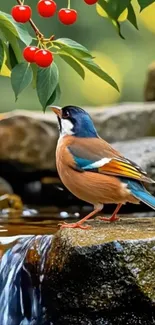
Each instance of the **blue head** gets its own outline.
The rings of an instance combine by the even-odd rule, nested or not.
[[[57,114],[59,125],[60,135],[71,135],[79,137],[98,137],[97,132],[95,128],[91,118],[88,113],[81,108],[76,106],[66,106],[61,109],[57,107],[53,107],[52,110]]]

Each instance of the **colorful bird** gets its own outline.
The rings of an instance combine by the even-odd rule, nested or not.
[[[152,179],[147,176],[147,173],[133,162],[126,158],[119,152],[114,149],[98,135],[92,120],[88,113],[79,107],[73,106],[66,106],[61,109],[55,106],[51,108],[56,113],[58,120],[60,134],[56,151],[56,163],[58,172],[61,180],[66,187],[76,196],[82,200],[92,204],[94,206],[94,210],[78,222],[68,224],[64,222],[60,228],[77,228],[86,229],[90,227],[82,224],[103,209],[103,205],[113,203],[117,204],[116,209],[110,218],[99,217],[103,220],[112,222],[118,219],[116,215],[123,204],[127,202],[137,204],[141,201],[155,210],[155,198],[145,188],[143,183],[155,183]]]

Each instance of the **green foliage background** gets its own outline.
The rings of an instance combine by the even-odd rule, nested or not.
[[[62,92],[62,96],[60,102],[61,105],[71,104],[82,105],[102,105],[117,101],[138,101],[143,99],[143,90],[147,67],[155,58],[155,35],[145,27],[141,21],[138,21],[139,27],[139,32],[128,22],[123,22],[121,31],[125,38],[125,41],[119,37],[116,30],[108,19],[104,19],[96,14],[95,6],[87,6],[83,0],[71,0],[71,6],[78,10],[79,16],[78,22],[72,26],[65,26],[59,23],[56,16],[46,20],[38,16],[35,9],[37,0],[26,0],[25,3],[31,5],[33,12],[33,19],[46,37],[56,34],[56,38],[63,37],[71,38],[87,47],[90,50],[101,57],[100,66],[112,76],[121,88],[121,94],[115,96],[116,91],[107,87],[104,82],[92,74],[92,82],[82,81],[76,73],[66,64],[59,58],[57,58],[60,74],[60,81]],[[35,92],[30,86],[21,94],[17,102],[14,101],[14,96],[9,79],[0,77],[0,112],[16,109],[32,109],[30,110],[42,109]],[[16,0],[9,0],[1,3],[1,11],[10,12],[12,6],[16,4]],[[58,8],[67,6],[67,0],[57,0]],[[116,78],[113,74],[113,65],[117,71]],[[108,70],[111,64],[112,69]],[[104,101],[104,92],[106,99]],[[109,92],[109,99],[107,93],[107,92]]]

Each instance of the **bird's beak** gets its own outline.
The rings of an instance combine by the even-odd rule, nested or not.
[[[50,107],[50,108],[60,119],[62,116],[62,112],[61,107],[55,106]]]

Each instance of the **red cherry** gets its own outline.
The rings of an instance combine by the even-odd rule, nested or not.
[[[58,15],[59,19],[62,23],[66,25],[70,25],[76,22],[77,18],[77,11],[72,9],[63,8],[59,10]]]
[[[92,5],[98,2],[98,0],[84,0],[85,3],[89,5]]]
[[[47,50],[39,49],[41,50],[36,51],[35,55],[34,56],[35,62],[38,66],[43,67],[47,67],[51,64],[53,60],[53,56],[51,52]]]
[[[37,9],[39,13],[42,17],[50,17],[54,15],[56,11],[57,7],[56,3],[52,0],[40,0],[37,5]]]
[[[31,63],[34,62],[35,62],[35,61],[34,57],[37,50],[39,50],[37,47],[33,46],[30,46],[26,47],[23,51],[23,56],[26,61]]]
[[[30,20],[32,12],[31,8],[29,7],[31,6],[25,5],[17,5],[13,7],[11,12],[12,16],[16,22],[25,23]]]

